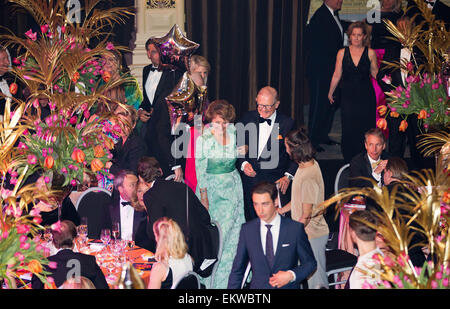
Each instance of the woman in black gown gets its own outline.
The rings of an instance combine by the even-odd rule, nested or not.
[[[349,26],[348,33],[350,46],[340,50],[337,55],[336,65],[334,74],[331,82],[328,97],[332,105],[336,99],[333,96],[335,90],[339,83],[341,91],[341,106],[342,134],[341,147],[345,162],[349,162],[356,155],[364,150],[364,136],[365,132],[376,126],[376,97],[370,77],[376,78],[378,71],[376,53],[368,47],[370,43],[367,25],[363,22],[355,22]]]

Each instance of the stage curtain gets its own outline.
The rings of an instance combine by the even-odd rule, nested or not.
[[[256,108],[255,98],[259,89],[267,85],[274,87],[279,92],[281,104],[279,109],[296,120],[298,125],[303,124],[303,105],[308,103],[307,89],[304,74],[304,64],[303,41],[310,4],[310,0],[185,0],[187,37],[201,45],[196,53],[206,57],[210,63],[212,68],[208,82],[210,100],[226,99],[236,107],[236,111],[239,117],[245,112]]]

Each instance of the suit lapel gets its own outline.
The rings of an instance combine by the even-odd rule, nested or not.
[[[278,240],[277,244],[277,248],[275,253],[274,268],[276,264],[277,265],[278,260],[281,258],[281,254],[280,254],[283,242],[287,237],[287,230],[285,224],[283,224],[284,218],[285,217],[281,217],[280,224],[280,228]]]
[[[258,240],[256,245],[257,247],[259,257],[260,256],[262,256],[262,260],[264,260],[264,262],[267,268],[270,269],[270,267],[265,254],[264,253],[261,236],[261,220],[259,219],[257,220],[255,220],[255,226],[254,230],[255,234],[253,238],[253,239]]]

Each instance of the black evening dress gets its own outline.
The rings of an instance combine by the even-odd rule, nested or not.
[[[376,96],[371,81],[370,60],[368,54],[368,48],[366,47],[357,66],[353,61],[349,48],[346,46],[342,63],[342,74],[340,86],[341,90],[341,110],[342,132],[341,148],[343,153],[344,161],[348,163],[357,154],[365,150],[364,145],[364,136],[365,132],[376,126]]]

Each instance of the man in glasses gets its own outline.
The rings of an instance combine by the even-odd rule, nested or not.
[[[247,222],[257,217],[253,205],[251,198],[251,190],[258,183],[262,181],[268,181],[273,183],[277,183],[279,188],[281,205],[287,204],[290,200],[290,185],[297,168],[295,162],[291,161],[284,145],[284,137],[293,129],[295,124],[293,119],[277,111],[280,104],[277,91],[273,88],[268,86],[261,89],[258,93],[256,100],[257,110],[247,112],[242,118],[238,126],[238,146],[244,146],[247,150],[245,154],[238,159],[238,167],[241,171],[244,193],[245,215]],[[240,127],[244,131],[239,131]]]

